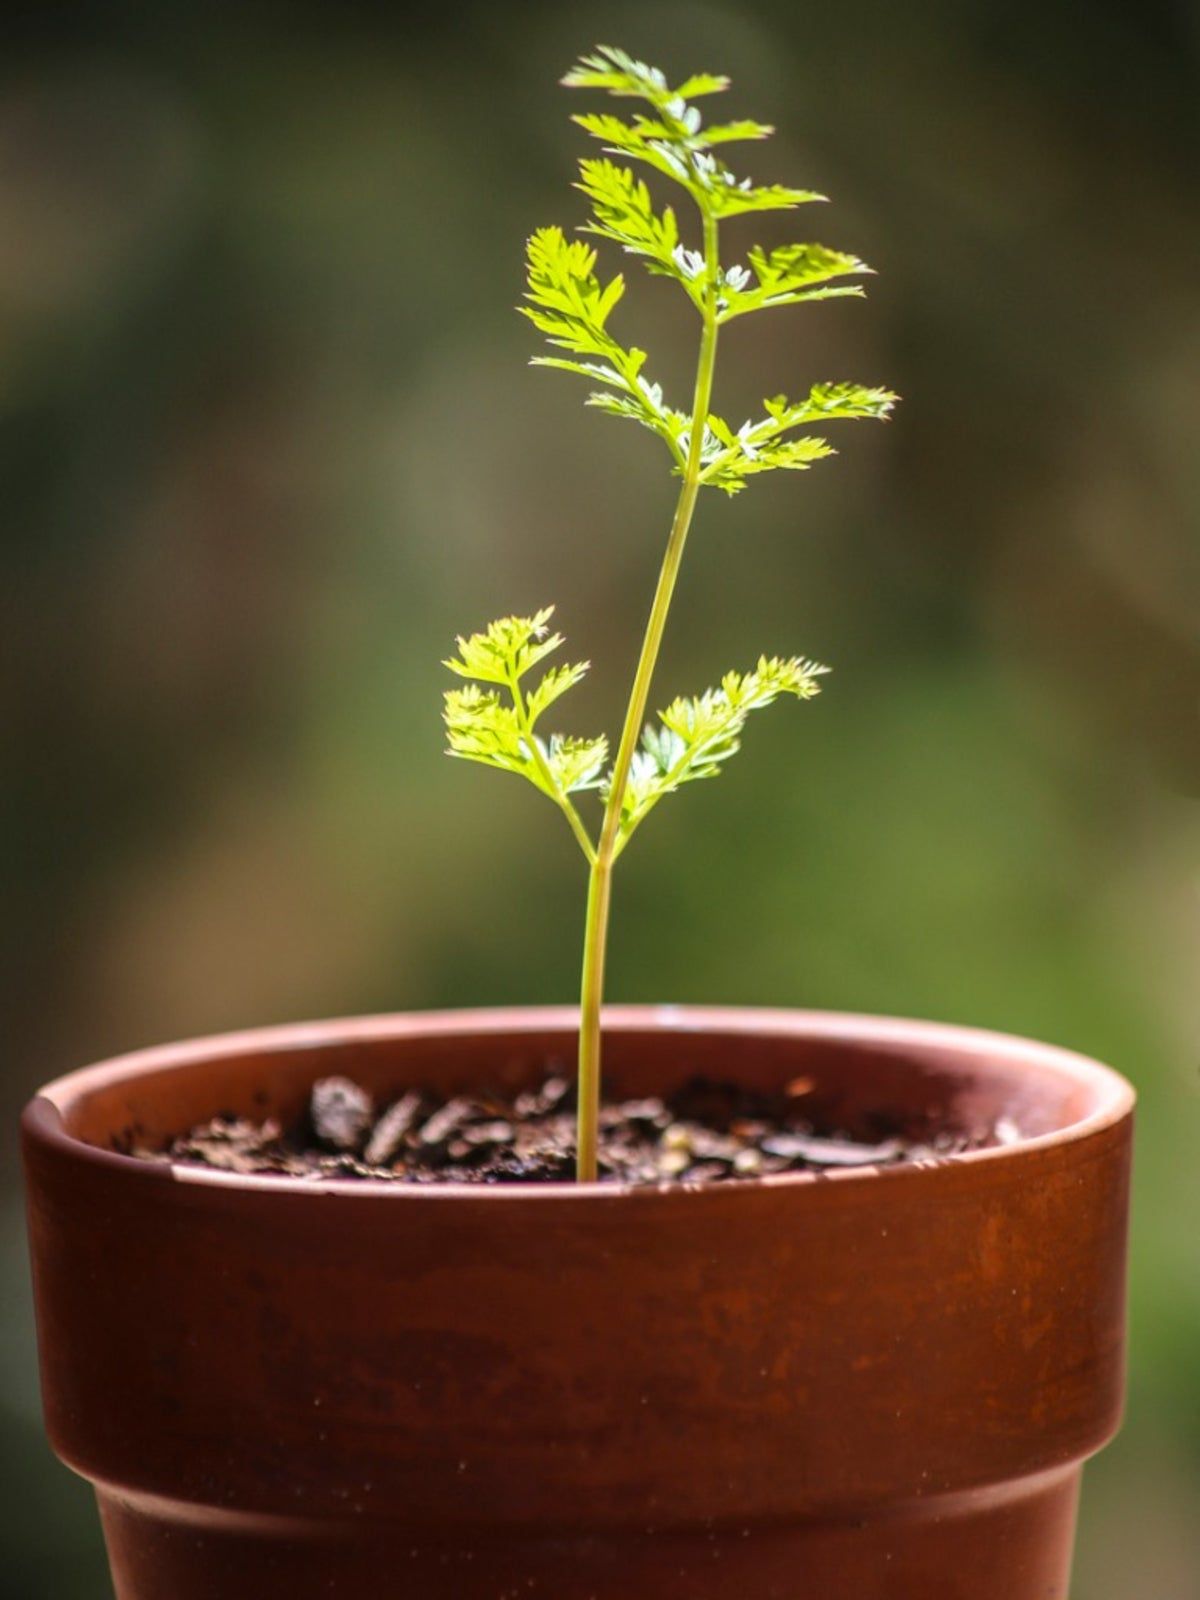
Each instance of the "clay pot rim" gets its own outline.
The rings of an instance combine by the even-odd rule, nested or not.
[[[577,1030],[579,1013],[572,1007],[508,1007],[389,1013],[274,1025],[210,1035],[126,1053],[61,1076],[42,1087],[24,1109],[21,1126],[26,1139],[68,1159],[125,1174],[130,1181],[185,1183],[292,1197],[334,1195],[363,1202],[420,1204],[472,1200],[512,1206],[568,1199],[613,1204],[687,1194],[694,1199],[768,1189],[894,1183],[984,1163],[1009,1162],[1091,1138],[1131,1115],[1137,1096],[1131,1084],[1115,1070],[1077,1052],[1018,1035],[964,1025],[867,1014],[781,1008],[657,1004],[606,1007],[605,1032],[696,1031],[844,1041],[910,1050],[943,1049],[984,1061],[1001,1057],[1039,1076],[1066,1079],[1090,1093],[1093,1110],[1063,1128],[997,1146],[911,1164],[741,1178],[710,1186],[556,1182],[494,1185],[455,1183],[420,1185],[374,1183],[351,1179],[308,1180],[278,1175],[242,1175],[176,1163],[154,1163],[91,1144],[67,1130],[71,1105],[101,1088],[144,1073],[183,1068],[217,1056],[317,1049],[329,1044],[403,1037],[507,1035]]]

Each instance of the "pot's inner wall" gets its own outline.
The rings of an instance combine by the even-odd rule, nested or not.
[[[988,1040],[908,1031],[900,1024],[894,1041],[874,1031],[861,1037],[819,1030],[742,1031],[713,1025],[675,1026],[614,1026],[605,1036],[605,1093],[612,1100],[664,1093],[695,1074],[775,1090],[800,1076],[813,1081],[804,1108],[817,1124],[869,1135],[873,1118],[882,1114],[920,1132],[976,1133],[1006,1118],[1024,1138],[1057,1131],[1083,1119],[1097,1108],[1097,1091],[1034,1047]],[[422,1033],[415,1018],[395,1034],[305,1033],[302,1044],[273,1038],[213,1041],[212,1050],[154,1068],[149,1057],[137,1072],[101,1070],[85,1089],[61,1102],[66,1130],[86,1142],[109,1148],[130,1138],[156,1145],[214,1116],[278,1117],[286,1126],[300,1116],[313,1083],[322,1076],[344,1073],[384,1102],[416,1084],[446,1095],[487,1086],[512,1090],[530,1084],[550,1070],[573,1073],[574,1032],[565,1026],[481,1028]]]

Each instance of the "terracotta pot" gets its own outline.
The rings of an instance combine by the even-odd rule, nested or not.
[[[318,1075],[346,1071],[384,1094],[416,1080],[451,1091],[492,1077],[516,1082],[573,1050],[571,1012],[529,1011],[384,1018],[267,1030],[144,1052],[59,1079],[28,1107],[24,1127],[46,1419],[56,1452],[96,1486],[119,1600],[526,1600],[1053,1600],[1066,1590],[1081,1462],[1114,1434],[1122,1401],[1126,1222],[1133,1093],[1112,1071],[1064,1051],[975,1030],[826,1014],[618,1009],[607,1018],[607,1084],[616,1095],[655,1093],[697,1070],[770,1086],[804,1073],[828,1107],[942,1108],[950,1121],[1009,1116],[1022,1133],[1015,1144],[914,1167],[764,1179],[689,1191],[567,1186],[423,1189],[249,1178],[137,1162],[107,1148],[126,1130],[164,1137],[218,1111],[295,1114]]]

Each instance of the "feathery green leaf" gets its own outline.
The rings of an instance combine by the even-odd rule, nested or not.
[[[595,275],[596,251],[583,241],[567,241],[559,227],[538,229],[528,242],[528,306],[518,308],[545,334],[551,344],[577,355],[598,358],[578,361],[563,357],[534,357],[531,364],[574,372],[606,385],[619,393],[592,392],[588,404],[637,421],[663,438],[677,464],[683,463],[678,441],[687,419],[664,402],[661,388],[641,376],[646,353],[635,347],[625,348],[606,329],[607,318],[623,291],[623,281],[619,276],[603,287]]]
[[[647,186],[630,169],[619,167],[605,158],[580,160],[581,181],[576,185],[590,199],[594,219],[581,230],[616,241],[627,252],[642,257],[648,272],[673,278],[682,283],[697,305],[703,304],[694,284],[696,274],[688,269],[673,210],[668,206],[660,215],[655,212]]]
[[[530,669],[564,642],[561,634],[549,634],[547,625],[554,608],[547,607],[531,616],[502,618],[490,624],[484,631],[457,639],[458,655],[444,663],[453,673],[476,681],[445,693],[444,717],[450,755],[520,774],[563,807],[577,832],[581,828],[567,797],[574,791],[598,786],[607,754],[607,738],[583,739],[554,734],[545,742],[534,730],[541,715],[587,673],[588,662],[551,666],[527,696],[520,683]],[[498,686],[481,689],[480,683]]]
[[[725,271],[718,300],[718,320],[723,322],[751,311],[813,300],[848,296],[861,297],[864,292],[859,284],[817,288],[839,277],[870,274],[872,269],[856,257],[815,244],[794,244],[774,248],[768,252],[758,245],[751,249],[748,258],[755,280],[746,268],[732,267]]]
[[[886,419],[898,397],[888,390],[847,384],[815,384],[804,401],[791,403],[782,395],[763,401],[767,416],[755,423],[747,421],[735,433],[722,418],[710,414],[703,444],[701,482],[721,489],[731,495],[741,491],[749,477],[770,470],[805,470],[817,461],[836,453],[826,439],[817,436],[783,437],[791,429],[814,422],[865,418]]]
[[[527,696],[527,713],[529,722],[532,727],[545,711],[584,677],[589,669],[590,663],[580,662],[551,667]]]
[[[744,141],[759,141],[770,137],[776,131],[772,125],[764,124],[752,119],[740,119],[727,124],[711,125],[695,136],[696,140],[706,148],[719,144]]]
[[[782,429],[815,421],[867,419],[884,420],[888,418],[899,398],[894,392],[878,387],[868,387],[852,383],[823,383],[814,385],[805,400],[792,404],[782,395],[764,401],[765,408],[774,423]]]
[[[540,660],[561,646],[564,641],[560,634],[548,635],[547,625],[554,609],[548,606],[529,617],[510,616],[491,623],[484,631],[456,639],[459,657],[447,659],[443,664],[450,670],[463,677],[504,685],[520,679]]]
[[[716,157],[702,155],[695,158],[704,181],[705,204],[716,217],[723,218],[753,212],[791,210],[802,204],[825,201],[827,197],[820,193],[778,184],[755,186],[750,179],[738,180]]]
[[[696,697],[680,697],[659,713],[659,726],[647,726],[632,766],[623,799],[621,829],[624,842],[659,800],[685,783],[718,775],[723,765],[740,747],[740,735],[751,712],[764,707],[786,693],[805,700],[819,693],[819,679],[828,669],[817,663],[800,658],[760,658],[756,667],[747,673],[728,672],[719,686]]]
[[[730,81],[727,77],[701,73],[692,76],[672,90],[663,71],[636,59],[623,50],[612,46],[598,46],[594,55],[582,57],[560,80],[564,87],[604,89],[617,96],[643,98],[658,109],[689,98],[727,90]]]
[[[519,308],[554,344],[579,354],[601,355],[622,366],[637,357],[639,367],[645,355],[640,352],[627,352],[605,329],[606,320],[624,292],[624,282],[620,274],[602,286],[595,274],[596,251],[583,241],[567,241],[559,227],[537,229],[527,242],[527,305]]]
[[[606,736],[583,738],[553,734],[544,748],[549,767],[560,789],[566,793],[598,788],[602,781],[603,770],[608,757],[608,742]]]

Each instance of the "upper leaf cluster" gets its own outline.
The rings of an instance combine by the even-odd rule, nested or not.
[[[604,156],[581,159],[578,187],[588,199],[592,215],[581,231],[617,243],[655,275],[674,279],[713,328],[756,310],[863,293],[861,285],[842,281],[871,271],[857,256],[812,243],[750,248],[746,265],[722,265],[715,248],[717,222],[740,211],[785,209],[822,196],[777,185],[758,187],[734,176],[714,149],[737,140],[762,140],[774,130],[749,118],[706,127],[695,99],[727,89],[727,78],[701,72],[672,87],[663,72],[609,46],[580,60],[562,81],[570,87],[600,89],[647,106],[627,119],[606,113],[580,115],[573,119],[607,147]],[[768,403],[766,417],[734,431],[716,414],[694,417],[666,402],[661,386],[645,376],[646,352],[618,340],[607,325],[626,288],[620,274],[603,283],[596,274],[596,251],[582,241],[568,241],[560,228],[542,228],[528,242],[528,284],[523,312],[564,355],[536,356],[533,363],[573,371],[594,382],[587,404],[636,421],[661,437],[671,455],[675,472],[733,494],[757,473],[778,469],[801,469],[836,452],[823,438],[782,436],[815,420],[885,416],[896,396],[855,385],[817,385],[806,402],[777,414]],[[705,248],[697,251],[685,242],[673,207],[656,208],[647,182],[611,156],[622,156],[653,168],[688,190],[705,220]],[[817,407],[818,393],[877,397],[871,404]]]
[[[705,73],[694,75],[673,89],[662,72],[613,47],[601,46],[593,56],[585,57],[561,80],[566,87],[602,89],[617,97],[642,99],[651,107],[651,114],[637,113],[628,121],[611,114],[581,114],[572,119],[610,151],[651,166],[689,191],[705,211],[718,218],[753,211],[786,209],[824,197],[814,192],[780,185],[756,186],[748,179],[738,179],[713,149],[731,142],[764,139],[774,131],[770,126],[747,118],[704,128],[701,110],[689,101],[729,88],[729,79]]]

